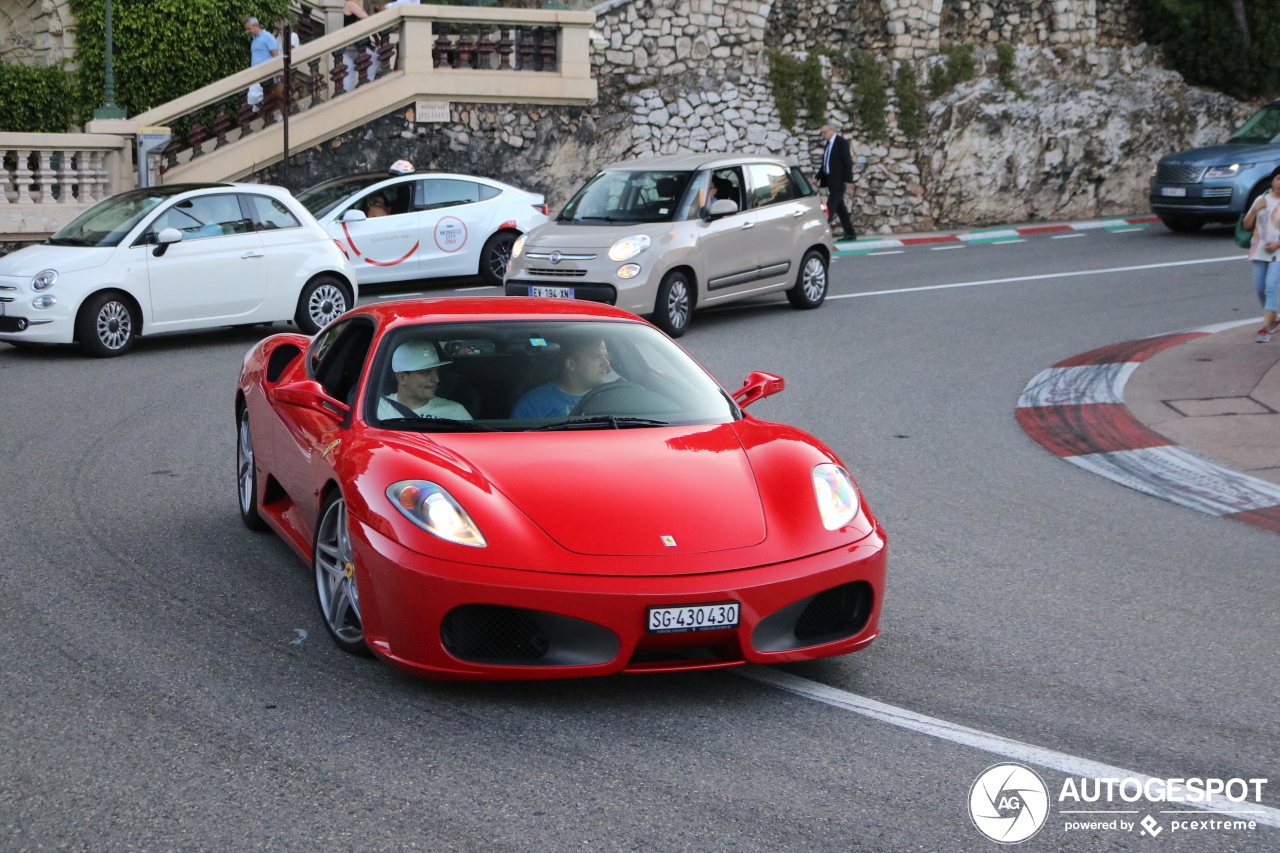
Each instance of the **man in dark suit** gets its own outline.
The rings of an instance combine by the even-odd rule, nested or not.
[[[819,132],[827,143],[824,150],[821,168],[817,176],[819,186],[827,188],[829,192],[828,205],[828,219],[838,217],[844,233],[843,239],[852,240],[856,235],[845,201],[846,186],[852,182],[852,160],[847,140],[840,136],[830,124],[824,124]]]

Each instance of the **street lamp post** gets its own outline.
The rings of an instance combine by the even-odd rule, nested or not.
[[[95,110],[93,114],[94,119],[123,119],[127,117],[127,112],[115,105],[115,86],[113,66],[113,36],[112,13],[112,0],[105,0],[105,72],[103,105]]]

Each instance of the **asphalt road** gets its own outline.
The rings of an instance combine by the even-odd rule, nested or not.
[[[246,532],[236,514],[232,396],[241,356],[267,330],[239,329],[145,339],[124,359],[93,362],[66,348],[24,352],[0,344],[0,578],[0,850],[867,851],[996,849],[972,825],[965,805],[976,775],[1003,757],[779,690],[731,671],[532,684],[433,684],[336,651],[320,624],[308,571],[275,536]],[[700,313],[682,342],[730,388],[757,368],[785,376],[787,391],[753,406],[752,414],[808,428],[842,454],[889,533],[892,559],[880,640],[857,655],[784,668],[801,678],[973,729],[1154,777],[1270,778],[1262,803],[1280,807],[1280,723],[1276,669],[1280,601],[1275,536],[1143,496],[1060,461],[1023,436],[1012,413],[1019,392],[1034,374],[1066,356],[1122,340],[1258,314],[1243,261],[1167,265],[1241,255],[1222,232],[1176,236],[1157,228],[937,251],[927,247],[836,260],[831,300],[817,312],[794,312],[779,297]],[[1041,767],[1054,812],[1025,850],[1280,850],[1280,829],[1180,832],[1067,831],[1056,798],[1066,774]],[[469,296],[478,282],[413,283],[405,292]],[[1137,266],[1149,269],[1043,278],[1047,274]],[[1020,281],[920,290],[1008,278]]]

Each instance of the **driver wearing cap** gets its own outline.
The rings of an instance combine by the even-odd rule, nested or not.
[[[391,365],[397,384],[397,393],[383,397],[379,402],[378,419],[390,419],[411,417],[440,418],[456,420],[473,420],[470,414],[462,404],[435,396],[440,381],[439,367],[453,363],[442,360],[435,344],[430,341],[409,341],[397,347],[392,356]]]

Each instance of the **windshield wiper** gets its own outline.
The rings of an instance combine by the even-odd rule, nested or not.
[[[45,242],[50,245],[65,246],[75,246],[94,247],[98,244],[94,242],[80,238],[62,238],[52,237]]]
[[[504,432],[501,429],[471,421],[458,420],[446,418],[424,416],[412,418],[405,417],[381,418],[380,421],[383,425],[394,424],[398,427],[403,427],[416,431],[454,431],[459,429],[465,431]]]
[[[588,220],[601,221],[612,223],[632,221],[627,219],[605,216],[582,216],[578,217],[568,217],[565,221],[575,222]]]
[[[608,428],[617,429],[654,426],[666,426],[671,424],[666,421],[635,417],[598,416],[584,418],[570,419],[532,428],[528,431],[590,429],[599,429]]]

